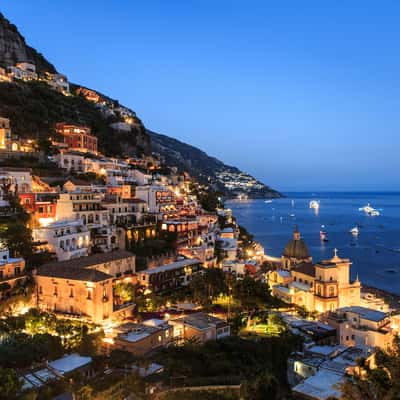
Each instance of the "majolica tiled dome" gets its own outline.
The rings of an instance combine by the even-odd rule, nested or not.
[[[310,257],[307,246],[304,241],[305,240],[301,239],[299,231],[296,228],[293,235],[293,239],[287,243],[286,247],[285,247],[283,255],[290,258],[302,259],[306,259]]]

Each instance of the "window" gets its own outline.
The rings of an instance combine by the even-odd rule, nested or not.
[[[73,298],[74,296],[74,292],[72,287],[71,286],[70,293],[70,298]]]
[[[335,295],[335,288],[332,286],[330,286],[329,289],[329,295],[330,297],[334,297]]]
[[[41,287],[40,285],[38,290],[39,294],[42,294],[43,293],[42,289],[42,285]]]
[[[54,296],[58,296],[58,290],[57,286],[54,286]]]

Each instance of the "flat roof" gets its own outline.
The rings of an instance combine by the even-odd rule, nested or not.
[[[178,323],[180,322],[191,326],[197,329],[203,330],[209,328],[210,326],[227,325],[227,322],[222,319],[213,316],[205,313],[200,312],[198,313],[192,314],[185,316],[179,318],[172,321]]]
[[[321,355],[326,357],[330,357],[346,350],[346,347],[344,346],[339,345],[335,346],[325,345],[316,345],[307,349],[307,352],[311,352],[312,353]]]
[[[138,272],[142,274],[144,273],[150,275],[162,272],[170,271],[175,269],[182,268],[188,266],[199,264],[201,263],[199,259],[185,259],[168,264],[159,266],[154,268],[152,268],[148,269]]]
[[[345,307],[337,309],[337,312],[349,312],[357,314],[362,318],[371,321],[375,322],[379,322],[383,320],[387,317],[387,313],[364,307],[358,306],[351,306],[349,307]]]
[[[93,358],[81,356],[77,353],[73,353],[51,362],[50,361],[48,365],[59,373],[63,375],[76,369],[82,367],[91,363]]]
[[[170,327],[166,321],[163,321],[163,324],[154,325],[142,323],[143,324],[130,323],[122,324],[120,327],[121,332],[117,336],[118,339],[123,340],[134,343],[142,340],[152,335],[162,331],[166,330]]]
[[[293,391],[301,394],[308,398],[312,398],[320,400],[325,400],[330,397],[335,397],[340,398],[341,394],[339,390],[336,387],[337,384],[343,380],[344,376],[335,372],[326,370],[319,370],[316,374],[306,379],[301,383],[292,388]]]

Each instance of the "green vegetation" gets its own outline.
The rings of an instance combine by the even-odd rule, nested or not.
[[[400,383],[399,379],[400,373],[400,338],[396,337],[393,342],[393,346],[387,350],[377,350],[375,357],[375,366],[370,365],[368,360],[362,359],[358,360],[361,373],[349,378],[341,387],[342,395],[341,399],[346,400],[361,400],[368,399],[391,400],[396,400],[400,398]]]
[[[32,247],[33,249],[32,236],[31,231],[28,227],[29,216],[22,207],[18,201],[18,197],[11,193],[6,191],[5,198],[10,204],[10,207],[13,212],[13,215],[0,221],[0,235],[1,239],[9,249],[11,255],[15,257],[22,257],[27,260],[31,258],[33,254]],[[3,191],[6,188],[2,187]]]
[[[0,400],[8,400],[16,397],[22,385],[18,378],[17,373],[12,369],[4,368],[0,368]]]
[[[115,155],[120,156],[124,154],[143,153],[148,153],[150,148],[150,140],[143,126],[139,124],[132,132],[118,132],[109,127],[110,123],[118,121],[116,117],[106,117],[96,105],[81,96],[65,96],[51,89],[45,82],[19,82],[18,84],[6,83],[0,83],[0,115],[10,118],[13,132],[21,137],[33,138],[40,141],[49,137],[55,137],[54,127],[57,122],[66,122],[86,125],[90,127],[99,140],[99,149],[107,155]]]
[[[232,390],[211,390],[191,391],[182,389],[182,391],[168,393],[161,398],[164,400],[239,400],[239,392]]]
[[[299,347],[299,339],[286,331],[279,337],[258,338],[254,340],[247,340],[232,336],[216,342],[208,342],[204,344],[198,344],[190,342],[180,347],[173,346],[163,350],[154,358],[164,366],[166,370],[165,374],[166,384],[179,379],[186,385],[190,386],[238,384],[243,383],[251,386],[264,384],[269,388],[269,382],[264,374],[268,374],[278,386],[274,397],[264,397],[270,399],[277,399],[282,398],[283,393],[287,393],[289,389],[286,380],[286,361],[290,353]]]
[[[226,197],[232,196],[236,197],[236,193],[228,190],[226,188],[217,177],[216,173],[222,170],[234,173],[240,173],[239,169],[225,164],[221,161],[208,155],[200,149],[167,136],[150,131],[148,131],[151,138],[153,150],[158,153],[164,158],[167,165],[176,166],[180,172],[186,171],[202,184],[207,185],[207,190],[213,188],[216,192],[220,192]],[[271,197],[280,197],[279,193],[265,185],[262,189],[258,189],[250,193],[252,196],[262,198]]]
[[[93,355],[97,354],[102,335],[102,331],[95,331],[95,326],[89,326],[82,322],[56,318],[54,314],[39,311],[35,309],[31,309],[26,314],[18,316],[9,316],[0,320],[0,367],[19,368],[29,367],[34,362],[38,362],[48,359],[54,359],[62,356],[65,352],[78,351],[82,354]]]
[[[228,288],[225,280],[225,276],[222,270],[217,268],[210,268],[205,270],[203,274],[195,276],[191,282],[189,288],[191,292],[191,300],[195,302],[203,305],[207,305],[211,304],[216,298],[222,294],[227,294]]]
[[[114,291],[114,300],[116,304],[123,304],[135,301],[137,289],[136,285],[135,285],[131,283],[120,282],[116,284],[115,284],[113,289]]]

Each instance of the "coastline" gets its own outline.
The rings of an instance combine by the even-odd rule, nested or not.
[[[400,309],[400,293],[395,293],[389,290],[381,288],[380,287],[366,284],[362,284],[362,291],[366,292],[370,292],[378,297],[383,298],[386,303],[388,304],[391,309]],[[247,221],[242,221],[241,225],[245,227],[250,234],[254,235],[254,242],[260,243],[246,222]],[[229,203],[237,203],[241,201],[237,199],[227,199],[226,206],[229,207]],[[248,198],[247,201],[258,200],[263,200],[258,198]],[[288,196],[282,195],[281,199]]]
[[[389,304],[390,308],[393,308],[398,309],[400,305],[400,295],[372,286],[362,284],[362,291],[367,291],[377,296],[382,298],[386,301],[385,302]]]

